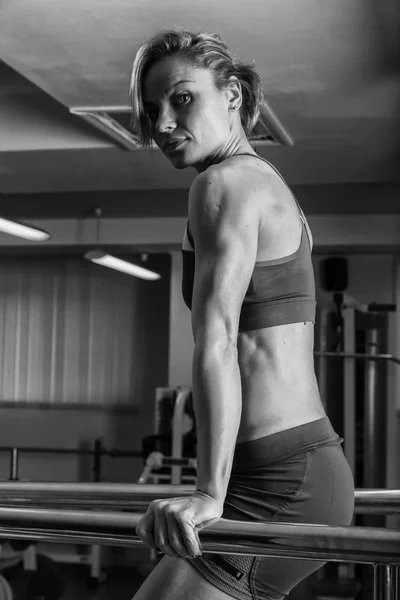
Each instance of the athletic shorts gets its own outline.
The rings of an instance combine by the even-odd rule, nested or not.
[[[334,431],[329,420],[326,416],[316,421],[257,439],[236,444],[231,476],[224,505],[223,518],[246,521],[304,523],[337,526],[346,526],[351,524],[354,507],[354,483],[352,473],[341,447],[342,440]],[[316,561],[243,555],[204,554],[200,557],[190,560],[191,564],[211,583],[234,598],[241,600],[282,600],[301,581],[326,563]]]

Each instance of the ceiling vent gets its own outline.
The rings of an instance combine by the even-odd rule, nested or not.
[[[70,109],[71,114],[77,115],[96,128],[101,131],[123,148],[131,151],[140,149],[137,138],[130,129],[130,112],[129,107],[123,106],[119,107],[75,107]],[[268,105],[264,105],[261,115],[249,139],[252,144],[256,146],[283,146],[294,145],[290,136]]]

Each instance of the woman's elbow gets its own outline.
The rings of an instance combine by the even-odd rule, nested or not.
[[[237,341],[237,336],[230,335],[228,332],[224,332],[218,335],[212,335],[200,332],[196,335],[195,342],[195,354],[199,359],[208,360],[206,359],[215,360],[233,358],[237,360],[238,356]]]

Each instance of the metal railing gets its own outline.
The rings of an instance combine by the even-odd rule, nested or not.
[[[200,531],[200,538],[204,552],[215,552],[229,554],[250,554],[260,556],[284,556],[288,558],[304,558],[315,560],[347,561],[364,563],[400,566],[400,531],[377,528],[351,527],[333,527],[321,525],[251,522],[221,519],[216,523]],[[13,538],[49,541],[84,543],[131,546],[140,543],[135,530],[143,514],[121,512],[50,509],[35,509],[0,507],[0,537],[9,539]]]
[[[103,457],[108,457],[113,459],[124,458],[143,459],[143,454],[142,450],[128,450],[108,449],[104,446],[101,438],[96,438],[91,448],[68,448],[24,446],[20,447],[6,446],[0,446],[0,453],[9,453],[10,457],[10,481],[18,480],[19,462],[21,456],[30,455],[66,455],[80,457],[88,457],[92,459],[92,469],[94,481],[100,481],[102,473],[102,461]]]
[[[400,591],[399,584],[400,558],[400,531],[374,528],[350,527],[332,527],[321,525],[245,522],[222,519],[199,532],[203,553],[240,554],[326,561],[349,562],[374,565],[374,600],[398,600]],[[53,510],[45,509],[9,508],[2,507],[0,511],[0,537],[4,539],[19,539],[63,543],[75,543],[114,546],[132,546],[141,543],[135,531],[142,515],[137,513]]]
[[[355,489],[355,514],[370,514],[385,515],[400,514],[400,490],[396,489]]]
[[[38,482],[5,481],[0,483],[0,506],[19,507],[46,507],[62,505],[66,508],[93,508],[97,510],[126,510],[138,512],[145,510],[150,502],[155,499],[189,495],[194,492],[194,487],[190,485],[164,485],[142,484],[96,483]],[[355,489],[355,514],[368,514],[387,515],[400,514],[400,490],[394,489]]]
[[[142,516],[139,511],[145,509],[151,500],[179,495],[190,495],[194,486],[133,484],[75,483],[0,482],[0,538],[4,540],[18,539],[64,543],[78,543],[96,546],[133,546],[141,543],[135,532],[136,527]],[[312,525],[277,523],[260,523],[233,521],[223,519],[199,532],[203,551],[207,553],[244,554],[328,561],[361,563],[374,565],[374,600],[398,600],[400,596],[400,531],[376,528],[354,527],[331,527],[323,525]],[[400,490],[355,490],[356,512],[382,514],[400,513]],[[72,506],[75,510],[55,510],[47,507],[61,502],[66,506]],[[130,512],[113,511],[117,508],[124,508]],[[92,510],[82,510],[82,506],[86,506]]]

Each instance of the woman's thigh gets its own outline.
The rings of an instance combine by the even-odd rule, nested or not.
[[[232,597],[216,587],[195,570],[188,560],[164,556],[147,578],[134,596],[133,600],[232,600]]]
[[[340,446],[323,448],[307,452],[307,468],[303,483],[297,494],[289,504],[274,517],[273,521],[324,524],[334,526],[347,526],[351,523],[354,505],[354,487],[352,474]],[[321,567],[325,562],[278,558],[262,558],[255,559],[250,577],[250,585],[254,599],[281,600],[301,581]]]

